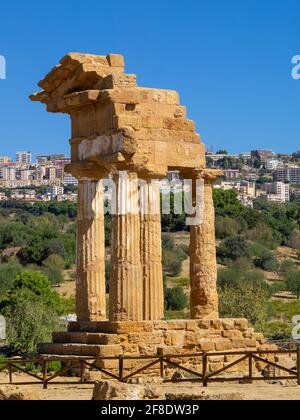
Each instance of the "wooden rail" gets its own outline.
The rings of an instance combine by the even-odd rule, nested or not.
[[[161,377],[166,382],[198,382],[205,387],[214,382],[232,382],[241,381],[251,383],[255,381],[276,380],[295,380],[300,387],[300,347],[296,350],[253,351],[219,352],[145,356],[128,356],[91,358],[83,357],[55,357],[31,359],[27,360],[19,359],[9,359],[0,366],[0,372],[7,372],[10,385],[16,383],[20,385],[42,384],[44,389],[47,389],[49,384],[74,384],[74,382],[60,382],[54,381],[60,377],[64,377],[68,374],[78,369],[77,378],[79,384],[92,384],[95,382],[85,380],[85,370],[90,369],[100,372],[112,379],[121,382],[127,382],[132,378],[137,377],[151,368],[157,367]],[[213,372],[209,372],[210,359],[214,357],[220,357],[226,356],[236,357],[236,359],[223,368]],[[258,362],[274,368],[281,374],[265,377],[262,375],[257,377],[254,373],[254,362]],[[248,362],[248,374],[238,377],[230,376],[219,376],[229,372],[234,366]],[[295,360],[295,368],[292,369],[281,365],[273,360],[278,355],[294,356]],[[165,367],[176,369],[183,372],[187,375],[181,379],[165,379]],[[26,383],[14,382],[14,372],[21,372],[36,380],[36,382],[31,381]],[[134,361],[145,362],[144,366],[128,374],[128,367],[126,367],[126,361]],[[181,363],[191,359],[198,362],[201,367],[201,371],[193,370],[182,365]],[[108,360],[116,362],[116,368],[110,370],[99,367],[99,363]],[[60,372],[52,373],[49,370],[49,366],[51,362],[61,362],[62,366]],[[34,373],[27,368],[30,363],[30,366],[35,365],[38,373]]]

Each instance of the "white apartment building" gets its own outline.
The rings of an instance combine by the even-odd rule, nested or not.
[[[0,178],[4,180],[11,181],[15,181],[16,179],[16,171],[15,167],[5,166],[0,166]]]
[[[51,197],[53,199],[59,197],[57,196],[62,196],[64,193],[64,187],[60,186],[52,186],[48,191],[48,193]]]
[[[16,162],[17,164],[26,165],[31,165],[32,161],[32,153],[28,151],[19,151],[17,152],[16,153]]]
[[[236,182],[222,181],[220,185],[216,185],[215,187],[220,189],[227,190],[233,190],[237,191],[240,195],[244,197],[255,198],[256,196],[256,184],[253,182],[244,181]]]
[[[284,166],[283,162],[277,159],[273,159],[269,160],[266,160],[265,163],[265,168],[268,170],[273,171],[279,169],[277,168],[282,168]]]
[[[78,184],[78,179],[69,174],[64,173],[66,174],[64,174],[63,184],[66,185],[73,185],[77,186]]]
[[[273,182],[275,183],[265,184],[264,187],[265,192],[266,190],[268,200],[278,202],[285,203],[290,201],[290,188],[289,184],[286,184],[282,182]]]
[[[13,160],[9,157],[5,156],[0,156],[0,163],[11,163],[12,161]]]

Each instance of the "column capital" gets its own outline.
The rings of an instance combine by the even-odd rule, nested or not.
[[[102,179],[108,176],[110,171],[105,167],[100,166],[92,162],[82,161],[77,161],[79,162],[74,162],[68,165],[66,165],[65,170],[66,173],[69,173],[80,180],[83,179],[97,180]]]
[[[203,179],[208,182],[215,182],[217,178],[223,176],[224,172],[223,171],[218,169],[202,168],[194,168],[183,172],[183,176],[188,177],[191,179]]]

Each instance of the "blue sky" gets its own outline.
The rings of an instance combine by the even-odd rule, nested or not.
[[[27,95],[38,90],[37,83],[67,52],[73,51],[104,54],[119,53],[126,55],[126,72],[138,74],[139,85],[175,89],[180,92],[182,104],[187,105],[189,117],[196,121],[198,131],[208,147],[225,148],[231,151],[246,151],[257,148],[270,148],[280,152],[289,152],[300,149],[300,80],[296,81],[291,78],[292,57],[300,52],[300,0],[184,0],[153,0],[149,2],[138,0],[124,0],[104,1],[100,0],[70,1],[13,1],[1,3],[0,16],[0,54],[7,58],[7,80],[0,80],[0,154],[14,155],[14,150],[32,150],[34,154],[61,152],[69,153],[70,126],[68,116],[47,113],[42,105],[30,102]]]

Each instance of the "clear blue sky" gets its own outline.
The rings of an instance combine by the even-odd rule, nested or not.
[[[38,90],[37,83],[66,53],[73,51],[101,54],[120,53],[126,56],[127,71],[138,74],[139,85],[175,89],[179,91],[182,103],[188,106],[189,116],[197,122],[197,128],[207,146],[213,145],[215,149],[226,148],[232,151],[245,151],[256,148],[271,148],[279,152],[290,152],[300,148],[300,82],[291,78],[291,58],[300,52],[300,0],[180,0],[153,0],[148,2],[140,0],[30,1],[12,1],[1,3],[0,20],[0,54],[7,58],[7,81],[0,80],[0,154],[14,155],[14,150],[32,150],[34,154],[57,152],[69,152],[70,123],[67,116],[47,113],[42,105],[30,102],[27,95]]]

